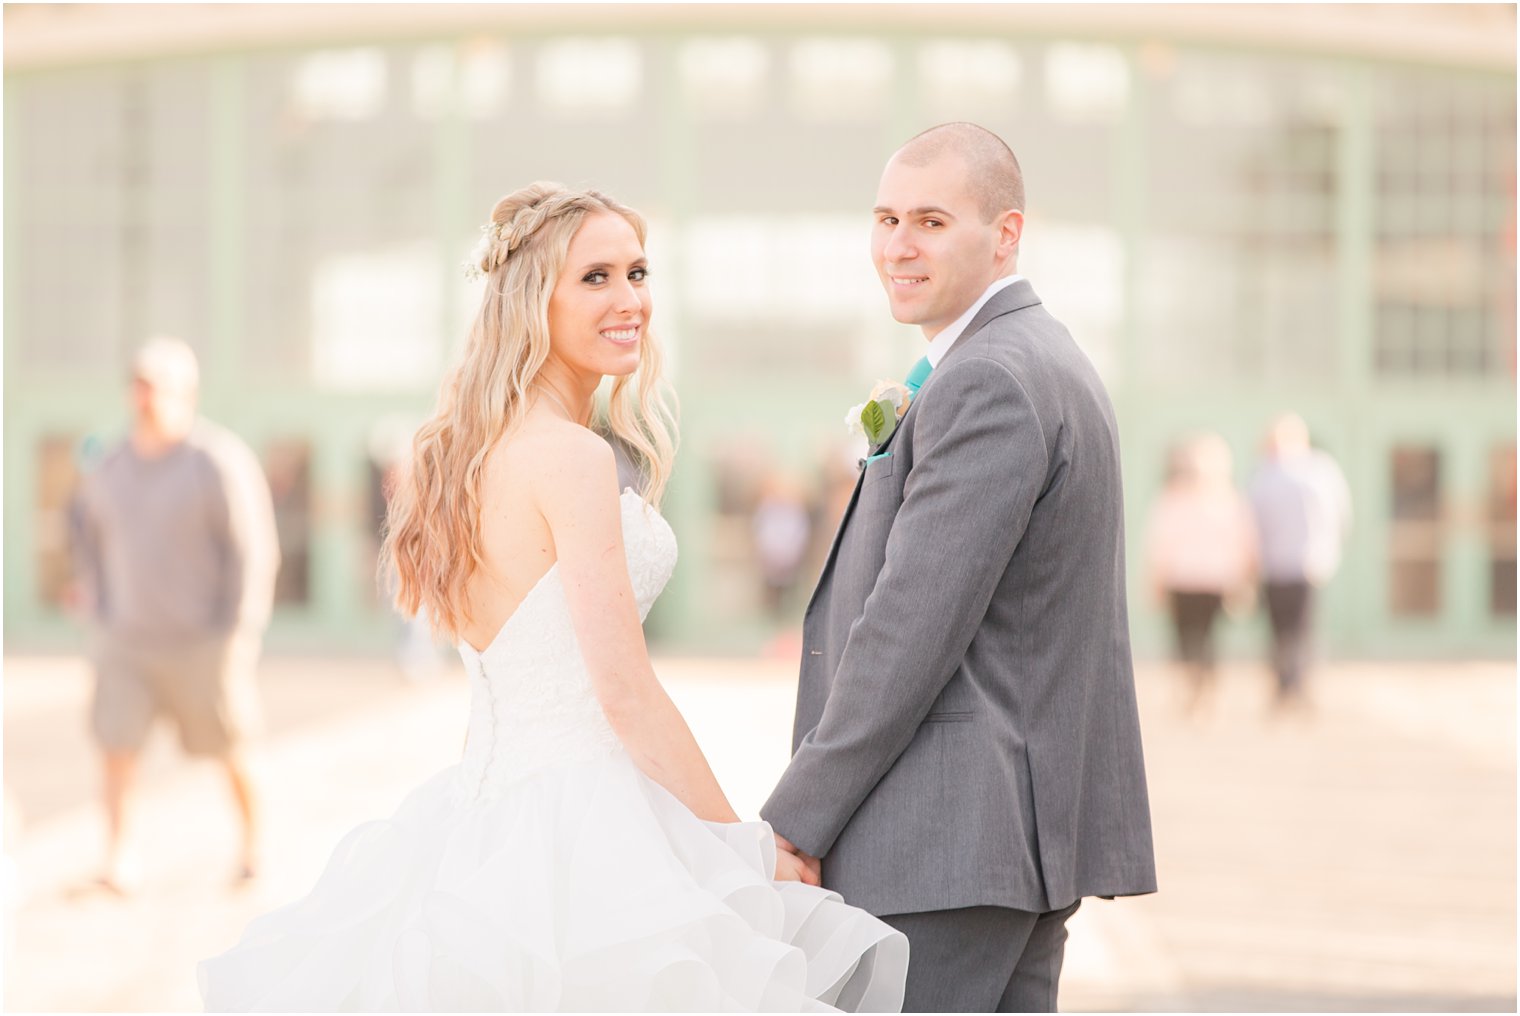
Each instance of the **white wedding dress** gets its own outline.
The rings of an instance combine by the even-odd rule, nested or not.
[[[204,1005],[211,1011],[589,1011],[898,1011],[909,957],[906,937],[830,892],[795,882],[773,882],[776,845],[766,823],[704,823],[635,766],[601,712],[577,644],[556,566],[550,568],[483,653],[461,645],[473,695],[464,758],[411,793],[390,820],[363,824],[344,837],[309,896],[252,922],[237,946],[197,968]],[[628,566],[641,615],[645,616],[673,571],[677,546],[668,524],[629,489],[620,500]]]

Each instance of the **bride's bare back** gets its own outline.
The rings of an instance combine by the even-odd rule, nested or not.
[[[566,456],[575,456],[577,446],[592,434],[540,405],[531,408],[516,431],[501,440],[487,457],[481,488],[481,536],[484,565],[476,570],[466,586],[470,620],[460,633],[472,649],[485,650],[513,613],[556,562],[557,553],[552,533],[540,507],[541,485],[554,482],[555,474],[567,465]]]

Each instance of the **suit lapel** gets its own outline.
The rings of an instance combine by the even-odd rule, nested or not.
[[[857,472],[857,479],[849,501],[839,523],[813,594],[810,599],[806,613],[810,613],[824,579],[829,573],[835,560],[844,532],[859,498],[865,472],[864,465]],[[877,450],[877,454],[887,451],[903,428],[918,401],[916,394],[887,440]]]
[[[804,618],[810,614],[827,577],[831,571],[847,524],[858,501],[863,480],[864,470],[860,470],[849,501],[838,525],[812,595],[805,610]]]
[[[997,293],[983,306],[941,359],[941,365],[959,350],[966,347],[966,340],[996,318],[1041,303],[1027,279],[1022,279]],[[832,569],[845,531],[858,501],[866,469],[861,468],[849,501],[838,526],[824,564],[805,612],[805,616],[811,613],[819,592]],[[922,387],[912,400],[902,419],[876,453],[887,451],[903,428],[923,392]],[[932,372],[924,384],[925,389],[933,381]]]

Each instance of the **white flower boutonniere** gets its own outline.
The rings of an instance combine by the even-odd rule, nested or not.
[[[851,408],[847,414],[845,422],[849,432],[864,435],[873,449],[887,442],[906,412],[912,397],[907,387],[899,382],[879,380],[865,402]]]

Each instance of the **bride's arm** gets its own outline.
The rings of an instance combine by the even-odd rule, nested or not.
[[[552,532],[560,574],[576,635],[595,691],[607,719],[638,766],[702,819],[717,822],[739,822],[685,721],[653,672],[626,563],[615,461],[611,447],[596,435],[585,431],[556,438],[560,454],[549,456],[534,483],[539,507]]]

